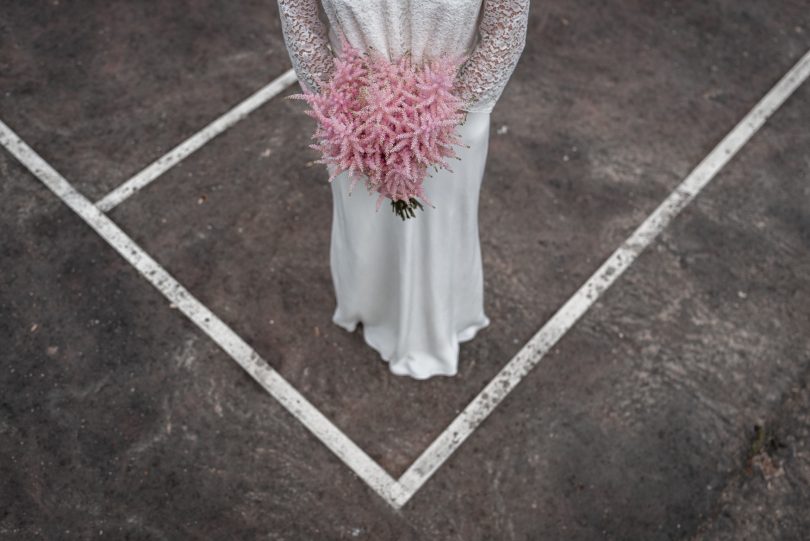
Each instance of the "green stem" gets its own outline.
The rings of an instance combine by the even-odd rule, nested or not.
[[[402,218],[403,221],[408,218],[415,217],[415,209],[418,208],[424,211],[422,204],[417,200],[411,196],[408,201],[402,200],[396,200],[391,202],[394,213]]]

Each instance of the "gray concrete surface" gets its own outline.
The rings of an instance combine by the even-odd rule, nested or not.
[[[17,539],[639,539],[805,539],[810,537],[810,465],[808,458],[810,387],[810,88],[806,83],[623,275],[401,511],[393,510],[12,157],[0,151],[0,480],[0,538]],[[480,226],[490,327],[462,346],[459,376],[418,382],[394,376],[361,338],[330,323],[334,302],[328,259],[331,195],[314,152],[306,148],[313,125],[298,102],[276,98],[110,212],[109,216],[392,475],[398,476],[602,262],[810,47],[810,15],[803,1],[644,2],[576,0],[533,4],[527,48],[493,115],[489,156],[481,197]],[[289,67],[274,1],[86,2],[3,3],[0,24],[0,117],[83,193],[95,201]]]

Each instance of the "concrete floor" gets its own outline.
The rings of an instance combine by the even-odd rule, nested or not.
[[[803,539],[810,537],[810,207],[810,84],[805,83],[782,107],[402,508],[393,509],[13,156],[0,149],[0,539],[370,539],[374,540]],[[486,311],[493,324],[461,347],[459,376],[418,381],[395,376],[361,338],[330,323],[334,302],[328,255],[332,200],[325,171],[307,145],[313,126],[301,103],[281,98],[301,90],[294,84],[108,213],[114,221],[389,474],[398,478],[474,397],[810,47],[810,11],[803,0],[675,2],[573,0],[535,3],[523,57],[494,112],[480,211]],[[153,3],[80,1],[5,4],[0,22],[0,118],[84,195],[95,202],[290,67],[274,2],[193,0]]]

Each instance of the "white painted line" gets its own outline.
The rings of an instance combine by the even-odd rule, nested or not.
[[[307,401],[237,335],[196,299],[138,246],[96,206],[79,193],[4,124],[0,121],[0,143],[78,214],[146,278],[236,361],[391,506],[398,509],[405,505],[427,480],[472,433],[512,390],[685,206],[700,192],[784,102],[810,75],[810,50],[802,58],[600,267],[420,456],[399,479],[395,480]]]
[[[239,364],[265,389],[365,482],[392,506],[403,498],[399,484],[359,447],[325,417],[230,328],[193,296],[98,208],[78,191],[24,142],[4,123],[0,120],[0,143],[93,229],[172,303]]]
[[[107,212],[146,186],[172,167],[200,148],[215,137],[234,125],[275,96],[297,81],[294,70],[290,69],[267,85],[218,118],[203,129],[180,144],[97,202],[96,206],[103,211]]]
[[[633,262],[683,208],[697,195],[749,140],[765,122],[810,75],[810,50],[793,67],[653,212],[530,340],[428,448],[420,456],[399,479],[407,498],[413,495],[426,481],[497,406],[605,291]],[[402,506],[407,500],[396,502]]]

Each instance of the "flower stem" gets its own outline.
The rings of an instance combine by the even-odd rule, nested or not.
[[[395,214],[401,217],[403,221],[407,218],[415,217],[415,209],[418,208],[424,211],[422,204],[412,196],[409,201],[401,200],[392,201],[391,203]]]

